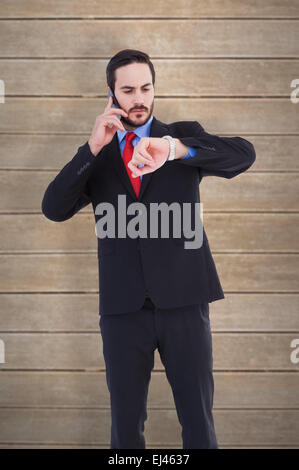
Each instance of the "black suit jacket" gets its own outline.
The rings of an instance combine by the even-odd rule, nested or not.
[[[101,218],[94,211],[100,202],[107,202],[113,205],[117,214],[119,195],[125,195],[126,207],[133,202],[142,202],[150,215],[149,203],[179,203],[181,208],[184,201],[192,204],[192,224],[194,224],[195,202],[200,203],[199,185],[203,176],[212,175],[227,178],[231,178],[247,170],[255,160],[255,150],[250,142],[240,137],[221,137],[207,133],[197,121],[182,121],[166,124],[153,117],[149,137],[161,137],[166,134],[179,139],[186,145],[199,148],[194,157],[169,161],[156,171],[143,175],[138,199],[133,189],[122,158],[116,133],[110,143],[103,148],[96,157],[91,153],[88,142],[78,148],[76,155],[62,169],[47,187],[42,202],[42,212],[48,219],[59,222],[67,220],[84,207],[92,203],[95,216],[95,223]],[[155,305],[160,308],[174,308],[206,301],[211,302],[225,297],[220,283],[204,228],[202,247],[195,249],[186,249],[184,243],[186,239],[183,232],[180,238],[174,238],[170,227],[170,238],[131,237],[119,238],[117,230],[114,238],[98,238],[99,298],[99,314],[111,314],[137,311],[142,307],[146,295],[150,296]],[[134,216],[127,215],[127,223]],[[118,224],[116,216],[116,228]],[[161,227],[159,223],[159,235]]]

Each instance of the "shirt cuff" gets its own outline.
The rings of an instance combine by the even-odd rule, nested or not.
[[[188,153],[184,156],[181,158],[183,159],[192,157],[197,153],[198,149],[190,146],[188,146]]]

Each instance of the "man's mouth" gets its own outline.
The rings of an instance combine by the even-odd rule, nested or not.
[[[135,110],[132,112],[139,112],[137,113],[144,112],[146,111],[142,109],[140,110]]]

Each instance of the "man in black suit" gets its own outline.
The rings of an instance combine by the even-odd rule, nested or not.
[[[94,211],[98,244],[100,325],[111,406],[111,448],[145,448],[144,423],[147,418],[147,393],[154,362],[154,351],[158,348],[173,394],[178,417],[182,430],[183,448],[218,448],[212,412],[214,394],[212,344],[208,303],[225,298],[203,226],[201,241],[198,245],[198,226],[193,230],[194,238],[192,242],[186,221],[193,226],[198,221],[199,185],[202,177],[210,175],[231,178],[247,170],[255,161],[255,150],[251,143],[240,137],[220,137],[207,133],[197,121],[180,121],[167,125],[153,117],[155,72],[148,55],[142,52],[130,49],[121,51],[111,59],[107,67],[107,82],[114,95],[116,109],[110,96],[104,113],[97,117],[89,140],[79,148],[72,160],[66,164],[46,189],[42,203],[42,211],[47,218],[56,221],[67,220],[91,202]],[[165,232],[163,227],[166,217],[175,213],[181,217]],[[154,211],[161,204],[161,219],[153,218]],[[132,217],[137,210],[139,216]]]

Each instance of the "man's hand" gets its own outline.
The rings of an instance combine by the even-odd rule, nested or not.
[[[135,147],[131,161],[127,165],[132,172],[132,176],[137,177],[154,171],[161,167],[167,160],[170,152],[170,145],[167,139],[152,137],[142,137]],[[180,159],[188,153],[188,147],[181,142],[180,140],[175,138],[175,155],[174,159]],[[138,168],[139,165],[145,165],[141,168]]]
[[[103,147],[110,143],[115,134],[118,129],[125,131],[125,129],[122,123],[116,116],[116,113],[126,118],[128,115],[125,111],[120,108],[112,108],[113,101],[111,96],[110,96],[104,112],[103,114],[97,116],[92,133],[88,141],[90,149],[94,156],[97,156]],[[112,128],[108,127],[113,124]]]

